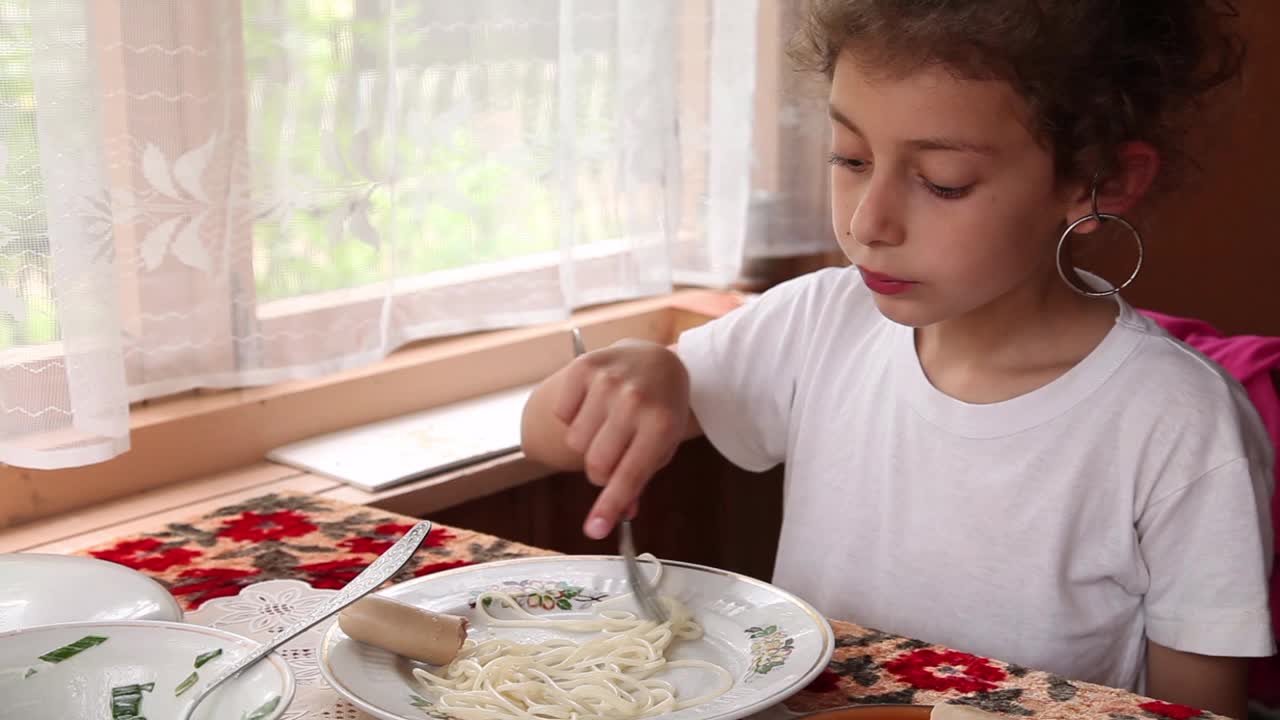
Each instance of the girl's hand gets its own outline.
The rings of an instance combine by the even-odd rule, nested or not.
[[[591,483],[603,488],[583,528],[587,535],[598,540],[607,536],[625,512],[630,512],[647,484],[657,471],[669,463],[680,443],[691,434],[689,374],[677,356],[667,347],[649,342],[627,341],[576,358],[565,370],[552,401],[552,412],[566,427],[563,444],[583,458],[583,466]]]

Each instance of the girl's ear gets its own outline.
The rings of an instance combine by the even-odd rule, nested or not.
[[[1097,202],[1099,212],[1119,215],[1123,215],[1137,205],[1150,189],[1158,173],[1161,162],[1159,152],[1149,143],[1134,140],[1120,147],[1116,172],[1101,182],[1098,188]],[[1092,213],[1092,185],[1087,183],[1079,190],[1064,221],[1070,223]],[[1076,233],[1091,233],[1098,228],[1097,222],[1086,222],[1077,227]]]

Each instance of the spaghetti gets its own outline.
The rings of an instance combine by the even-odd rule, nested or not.
[[[733,678],[725,668],[703,660],[667,660],[667,651],[675,640],[699,640],[704,632],[686,607],[670,598],[663,598],[670,620],[660,624],[621,610],[602,610],[590,619],[556,619],[536,616],[524,610],[510,594],[489,591],[479,596],[475,606],[491,627],[526,627],[595,635],[581,642],[557,638],[540,643],[519,643],[498,639],[466,641],[456,659],[437,674],[418,667],[412,673],[434,695],[434,709],[458,720],[633,720],[687,708],[715,699],[732,688]],[[679,698],[673,685],[657,676],[675,668],[699,668],[714,674],[716,681],[712,690],[693,698]],[[516,618],[495,617],[490,609],[501,606],[515,611]]]

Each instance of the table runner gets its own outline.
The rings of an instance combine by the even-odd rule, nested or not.
[[[249,596],[261,598],[265,594],[252,588],[288,588],[276,581],[300,581],[286,600],[262,604],[262,613],[288,617],[289,603],[306,602],[309,596],[342,587],[411,527],[415,519],[383,511],[300,494],[269,494],[86,549],[79,553],[119,563],[150,575],[170,591],[197,622],[203,617],[226,618],[225,608],[246,590],[239,612],[257,607]],[[918,704],[961,703],[1016,717],[1175,720],[1214,717],[1192,708],[1155,701],[1123,691],[1075,681],[840,621],[832,621],[837,646],[831,664],[810,686],[786,703],[796,713],[846,705],[875,703]],[[436,526],[408,565],[391,582],[397,582],[456,567],[502,559],[554,554],[545,550],[462,529]],[[300,683],[299,696],[286,717],[367,718],[317,679],[317,683]],[[305,646],[299,646],[290,662],[312,663]],[[214,600],[219,612],[200,610]],[[245,616],[245,628],[255,624]]]

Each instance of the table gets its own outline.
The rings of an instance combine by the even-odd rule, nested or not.
[[[120,563],[155,578],[180,600],[189,620],[265,640],[328,593],[342,587],[414,524],[413,518],[303,494],[276,492],[85,549],[82,554]],[[836,639],[835,655],[827,670],[786,705],[793,713],[863,703],[937,704],[952,701],[1011,716],[1050,718],[1096,718],[1100,720],[1181,720],[1213,717],[1194,709],[1155,701],[1123,691],[1075,681],[844,622],[832,621]],[[552,553],[541,549],[461,529],[436,526],[411,561],[391,582],[396,582],[469,564]],[[314,652],[321,633],[315,629],[287,646],[282,654],[294,669],[300,687],[285,719],[318,718],[357,720],[367,717],[327,687],[319,673]]]

